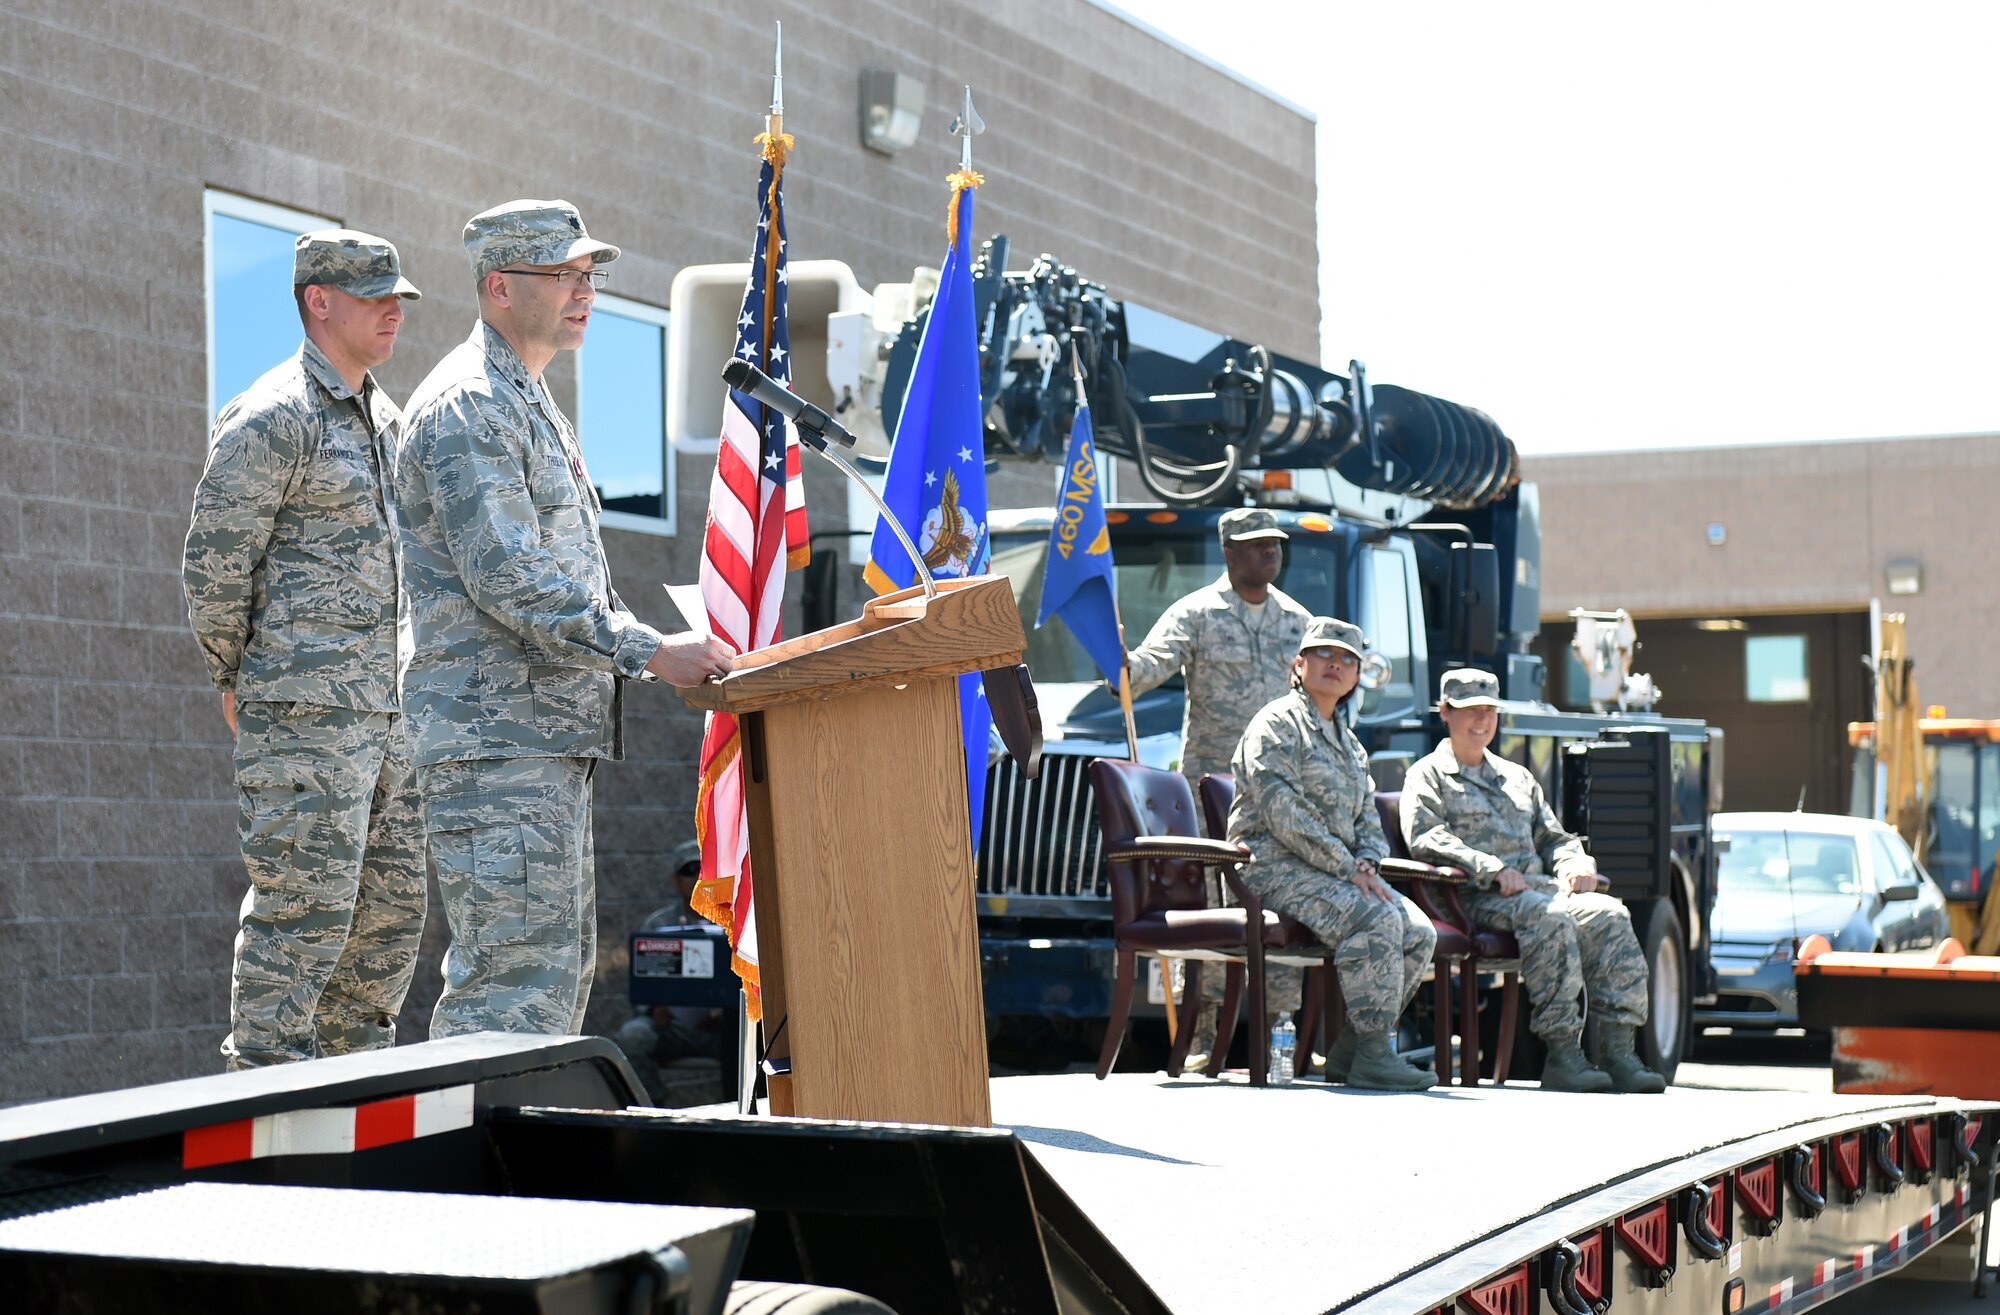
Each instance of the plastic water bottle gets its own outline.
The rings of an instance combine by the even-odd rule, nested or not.
[[[1276,1024],[1271,1031],[1267,1081],[1272,1085],[1289,1085],[1294,1079],[1294,1057],[1296,1033],[1291,1014],[1280,1011]]]

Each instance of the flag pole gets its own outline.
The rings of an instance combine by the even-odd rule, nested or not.
[[[1121,661],[1117,684],[1117,690],[1123,717],[1129,761],[1139,761],[1133,702],[1129,681],[1129,664]],[[1079,406],[1087,405],[1084,378],[1075,337],[1071,336],[1070,341],[1074,387]],[[1122,621],[1119,614],[1115,588],[1112,592],[1113,623],[1117,625],[1121,648],[1124,644]],[[1095,448],[1093,443],[1093,460],[1095,457]]]
[[[1122,658],[1116,687],[1122,713],[1129,761],[1138,762],[1139,758],[1133,703],[1129,677],[1129,662]],[[1162,958],[1159,963],[1162,980],[1169,1046],[1176,1044],[1178,1025],[1173,976],[1170,963]],[[1075,337],[1070,337],[1073,379],[1078,406],[1086,405],[1085,383]],[[1122,650],[1124,646],[1124,635],[1115,588],[1112,592],[1113,617]]]

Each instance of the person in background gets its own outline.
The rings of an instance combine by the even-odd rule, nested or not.
[[[1181,770],[1197,793],[1201,775],[1228,771],[1232,754],[1251,716],[1286,692],[1290,665],[1311,614],[1274,584],[1284,565],[1284,544],[1289,537],[1270,510],[1245,507],[1226,512],[1217,523],[1225,569],[1222,577],[1172,603],[1149,631],[1143,643],[1126,655],[1131,689],[1135,697],[1179,674],[1184,677],[1185,693]],[[1187,1067],[1197,1072],[1207,1068],[1217,1029],[1217,1005],[1223,992],[1219,973],[1208,973]],[[1273,1010],[1296,1010],[1301,997],[1302,973],[1297,967],[1275,966],[1270,973],[1267,1003]]]

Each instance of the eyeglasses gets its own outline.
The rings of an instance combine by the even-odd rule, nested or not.
[[[503,269],[495,272],[510,275],[528,275],[554,279],[562,290],[573,293],[581,289],[586,283],[593,291],[604,287],[609,280],[609,271],[599,268],[584,269],[564,268],[553,271],[514,269]]]
[[[1359,667],[1360,659],[1344,650],[1327,647],[1321,647],[1305,651],[1307,656],[1330,663],[1337,668]]]

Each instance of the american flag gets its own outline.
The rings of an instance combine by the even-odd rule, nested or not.
[[[725,399],[718,461],[712,483],[699,580],[712,631],[742,653],[767,646],[779,638],[785,574],[807,563],[808,539],[798,441],[789,422],[746,395],[730,389]],[[710,712],[707,717],[700,759],[696,830],[701,844],[701,878],[692,901],[695,912],[729,929],[735,970],[744,982],[752,1019],[761,1017],[751,864],[737,721],[731,714]],[[782,176],[789,136],[766,136],[758,189],[759,213],[751,270],[736,328],[735,356],[756,366],[783,385],[790,382]]]

